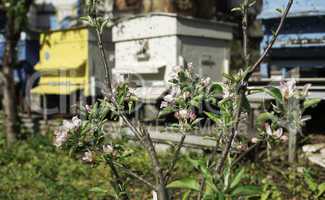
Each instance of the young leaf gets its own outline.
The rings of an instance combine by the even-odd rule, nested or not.
[[[210,92],[214,94],[214,95],[219,94],[221,94],[223,92],[223,88],[221,84],[217,82],[213,82],[210,89]]]
[[[249,185],[245,185],[245,186],[238,187],[232,192],[232,196],[238,197],[238,195],[243,196],[249,196],[251,197],[256,196],[254,197],[260,196],[261,191],[260,187],[256,186]]]
[[[173,188],[188,189],[196,191],[200,191],[200,185],[195,178],[188,177],[183,179],[177,180],[167,185],[167,188]]]
[[[191,192],[192,191],[188,191],[183,195],[182,200],[188,200],[190,196]]]
[[[256,1],[255,0],[253,1],[249,4],[249,7],[253,7],[256,3]]]
[[[235,7],[231,9],[231,12],[239,12],[243,10],[239,7]]]
[[[99,193],[105,193],[109,192],[105,189],[98,187],[94,187],[89,190],[90,192]]]
[[[276,11],[280,14],[282,15],[283,13],[283,9],[277,8]]]
[[[279,89],[275,87],[268,87],[264,89],[264,92],[268,94],[276,100],[276,101],[281,102],[282,102],[282,95],[280,89]]]
[[[230,74],[223,73],[223,76],[227,79],[234,82],[235,81],[237,80]]]
[[[321,197],[325,192],[325,183],[323,183],[318,186],[318,191],[317,198]]]
[[[276,121],[277,117],[276,119],[276,116],[271,113],[267,112],[263,113],[262,113],[257,117],[256,121],[256,125],[257,127],[261,127],[265,122],[269,120],[272,121]]]
[[[170,114],[176,111],[174,108],[170,107],[168,107],[164,108],[164,109],[160,111],[159,116],[160,117]]]
[[[312,108],[316,106],[320,103],[321,99],[317,99],[315,98],[313,99],[308,99],[304,101],[304,109],[306,109],[312,107]]]
[[[251,110],[250,102],[249,101],[246,95],[243,97],[242,107],[243,105],[243,111],[248,112],[252,111]]]
[[[314,182],[316,181],[312,178],[310,173],[306,170],[304,170],[304,178],[306,183],[310,190],[314,192],[316,191],[318,186],[317,182]]]
[[[245,170],[243,167],[236,175],[230,186],[230,189],[232,189],[238,186],[238,185],[242,179],[244,174]]]
[[[208,117],[210,119],[214,122],[217,123],[217,124],[221,122],[220,116],[214,113],[210,112],[204,112]]]

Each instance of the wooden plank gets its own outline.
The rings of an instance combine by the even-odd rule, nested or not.
[[[172,132],[161,132],[158,130],[152,131],[154,130],[150,130],[149,132],[152,139],[154,141],[158,143],[166,144],[173,143],[178,144],[180,141],[182,136],[180,133]],[[212,148],[216,146],[216,141],[212,140],[211,138],[207,138],[202,136],[194,135],[187,135],[185,139],[184,146],[187,146],[199,148]],[[129,128],[124,128],[126,134],[130,136],[130,137],[134,137],[134,135]]]

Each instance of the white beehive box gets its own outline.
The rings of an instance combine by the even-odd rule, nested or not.
[[[232,25],[218,22],[178,16],[174,14],[151,13],[146,15],[141,15],[130,18],[119,23],[113,28],[113,41],[115,45],[115,68],[112,72],[137,83],[137,88],[136,93],[141,99],[153,102],[161,97],[165,91],[169,88],[168,82],[171,78],[177,66],[181,65],[185,62],[193,63],[194,69],[202,75],[210,78],[214,80],[221,80],[223,72],[228,72],[229,68],[230,46],[230,42],[232,39]]]

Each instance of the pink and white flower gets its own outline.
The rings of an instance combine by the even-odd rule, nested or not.
[[[255,144],[259,142],[259,139],[255,137],[254,136],[251,140],[252,143]]]
[[[195,120],[197,116],[196,116],[195,112],[191,111],[188,113],[188,118],[192,121],[194,121]]]
[[[68,130],[62,127],[59,127],[59,128],[55,130],[54,134],[55,136],[54,141],[54,145],[57,147],[61,147],[68,139]]]
[[[62,128],[68,130],[68,131],[74,129],[75,127],[75,126],[71,121],[65,120],[63,122]]]
[[[111,154],[115,151],[114,150],[113,146],[109,145],[104,145],[103,148],[103,152],[106,154]]]
[[[83,121],[76,116],[72,118],[72,123],[74,127],[75,128],[79,128],[81,126],[82,122]]]
[[[283,142],[287,142],[289,138],[287,137],[289,136],[283,135],[280,137],[280,140]]]
[[[283,135],[283,129],[281,128],[279,128],[275,131],[273,131],[271,127],[267,122],[265,125],[265,130],[267,134],[268,135],[277,139],[280,139]]]
[[[170,95],[166,95],[164,98],[164,101],[168,103],[170,103],[174,101],[174,96],[172,94],[168,94]]]
[[[162,101],[160,108],[164,108],[168,107],[168,103],[166,101]]]
[[[202,80],[202,84],[205,88],[206,87],[210,84],[211,80],[210,76],[209,78],[208,76],[207,78]]]
[[[184,109],[183,109],[179,111],[179,118],[182,119],[187,119],[188,115],[188,110]]]
[[[87,153],[86,151],[81,159],[83,161],[87,163],[92,163],[94,160],[94,153],[90,151],[87,151]]]
[[[284,99],[288,99],[290,97],[294,95],[296,88],[296,83],[295,79],[292,79],[286,82],[281,82],[280,84],[280,88],[282,95]]]
[[[85,108],[86,112],[90,113],[91,111],[91,106],[87,105],[85,105]]]

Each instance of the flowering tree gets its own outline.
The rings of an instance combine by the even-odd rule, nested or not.
[[[167,188],[182,188],[197,192],[198,199],[217,199],[221,196],[229,195],[233,198],[243,197],[245,194],[238,192],[240,181],[243,171],[234,176],[231,172],[232,162],[229,158],[229,152],[241,141],[237,140],[238,126],[244,114],[251,110],[247,96],[252,91],[248,87],[248,81],[252,73],[263,60],[274,43],[294,0],[289,0],[287,7],[272,41],[261,57],[252,66],[247,60],[245,68],[234,75],[225,75],[227,80],[222,83],[212,81],[208,78],[202,78],[193,72],[193,65],[182,66],[171,81],[172,87],[169,94],[162,101],[160,115],[173,113],[178,122],[177,127],[182,135],[180,142],[176,147],[172,158],[167,166],[161,164],[156,149],[149,132],[144,125],[137,121],[131,121],[126,115],[134,109],[137,99],[126,82],[113,87],[111,69],[108,65],[105,52],[102,45],[102,30],[108,25],[113,25],[111,20],[97,16],[96,9],[97,0],[92,0],[89,6],[89,16],[83,19],[96,29],[98,38],[98,46],[101,52],[106,73],[107,90],[105,99],[97,103],[93,107],[86,106],[81,109],[80,116],[74,118],[70,121],[64,121],[62,126],[56,131],[55,145],[60,148],[68,150],[74,156],[87,163],[105,162],[110,168],[114,177],[111,182],[119,199],[129,199],[125,182],[122,176],[126,174],[138,180],[151,189],[159,200],[166,200],[171,198]],[[258,92],[264,92],[274,97],[275,103],[271,112],[265,113],[258,119],[263,125],[260,129],[261,134],[257,137],[252,139],[253,144],[263,141],[286,141],[287,137],[284,133],[291,125],[300,129],[303,109],[313,105],[318,101],[305,101],[309,85],[302,91],[297,90],[293,81],[282,83],[280,88],[270,87]],[[208,117],[215,122],[217,126],[215,135],[216,145],[208,161],[190,161],[193,165],[203,173],[200,181],[187,177],[181,180],[172,181],[172,173],[179,158],[180,151],[184,144],[186,133],[198,127],[201,120],[195,111],[201,106],[202,102],[209,105],[218,107],[219,112],[204,112]],[[154,184],[134,172],[131,166],[127,166],[122,162],[132,154],[126,146],[113,143],[109,136],[104,134],[103,128],[108,114],[121,118],[134,135],[135,139],[146,151],[150,158],[152,166],[152,174],[155,179]],[[245,18],[248,8],[252,5],[249,1],[245,0],[243,6],[238,9],[244,14],[243,26],[247,26]],[[221,156],[217,156],[216,148],[223,148]],[[247,42],[246,28],[244,28],[244,43]],[[299,111],[289,105],[299,105]],[[249,58],[247,50],[244,50],[245,57]],[[233,178],[233,184],[229,185],[229,181]],[[299,100],[298,104],[292,103]]]

